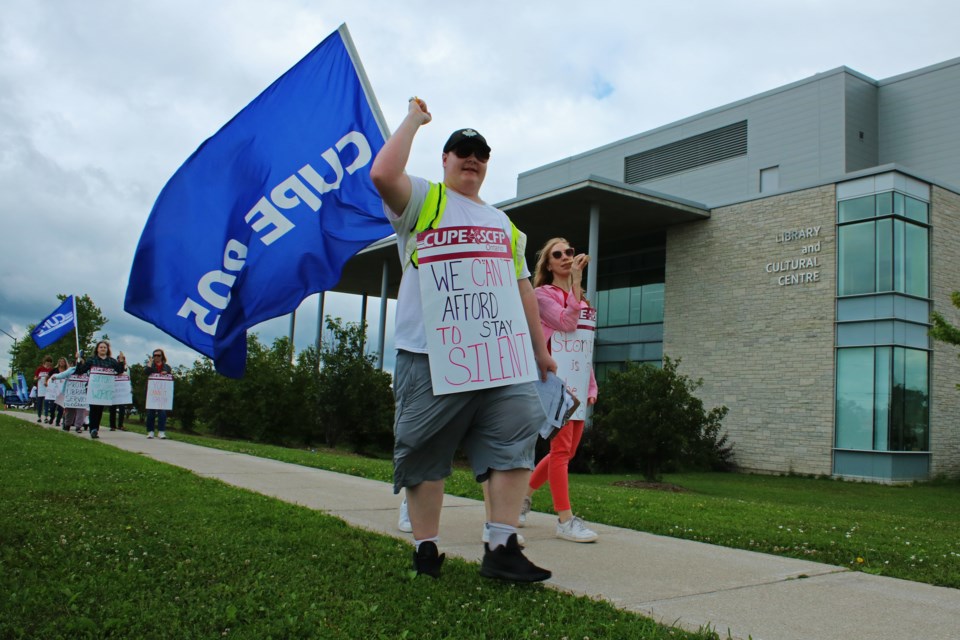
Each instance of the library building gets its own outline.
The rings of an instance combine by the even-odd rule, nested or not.
[[[878,81],[844,66],[519,174],[516,198],[497,204],[528,237],[527,260],[532,269],[538,247],[557,234],[592,256],[585,287],[598,312],[594,364],[598,379],[630,362],[660,363],[664,355],[681,360],[680,372],[704,381],[698,393],[707,407],[729,406],[723,426],[734,446],[734,461],[745,471],[812,474],[881,482],[901,482],[960,474],[960,365],[957,348],[929,338],[931,312],[938,311],[956,326],[960,318],[949,297],[960,283],[960,62],[959,58]],[[401,273],[394,240],[388,239],[365,249],[350,262],[336,291],[381,297],[380,345],[384,344],[385,300],[396,297]]]

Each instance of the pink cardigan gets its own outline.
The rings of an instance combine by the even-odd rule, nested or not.
[[[582,300],[577,304],[573,304],[573,299],[571,295],[555,285],[549,284],[535,288],[535,293],[538,301],[540,318],[545,341],[549,349],[551,336],[557,331],[570,332],[576,330],[581,308],[589,308],[588,304]],[[596,399],[598,391],[593,369],[591,364],[590,371],[590,380],[588,390],[588,397]]]

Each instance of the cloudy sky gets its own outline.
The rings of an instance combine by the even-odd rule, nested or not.
[[[960,56],[956,27],[960,22],[960,3],[946,1],[757,0],[646,2],[623,0],[456,3],[362,0],[3,0],[0,29],[0,329],[18,339],[57,305],[57,293],[89,293],[110,320],[105,329],[115,346],[138,360],[156,346],[164,346],[173,364],[190,364],[198,354],[121,309],[132,257],[146,218],[163,185],[197,146],[342,23],[346,22],[390,129],[395,128],[404,115],[410,94],[427,100],[435,121],[419,133],[408,170],[420,176],[439,178],[441,144],[453,129],[472,125],[484,134],[495,151],[481,196],[494,203],[514,197],[518,173],[843,65],[878,80]],[[297,316],[296,344],[301,349],[316,339],[317,298],[305,300]],[[328,294],[326,312],[358,321],[359,297]],[[288,331],[288,317],[255,328],[266,343]],[[8,372],[11,339],[0,332],[0,371]],[[380,301],[371,300],[367,321],[375,326]]]

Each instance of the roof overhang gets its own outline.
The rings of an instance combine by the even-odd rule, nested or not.
[[[710,219],[710,211],[705,205],[634,186],[595,176],[537,194],[513,199],[497,204],[527,236],[527,260],[532,270],[535,253],[545,241],[554,236],[564,236],[571,244],[585,250],[588,244],[591,209],[596,205],[599,215],[598,247],[600,256],[612,251],[620,252],[625,242],[654,233],[661,232],[670,226]],[[401,275],[394,235],[366,248],[348,262],[334,291],[379,297],[382,289],[384,262],[388,265],[387,296],[396,299]]]

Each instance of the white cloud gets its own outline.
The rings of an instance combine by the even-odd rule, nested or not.
[[[451,129],[473,125],[487,137],[494,151],[483,196],[492,203],[514,197],[518,173],[844,64],[877,80],[955,57],[960,52],[954,32],[960,6],[929,0],[914,1],[907,12],[901,3],[811,0],[648,3],[607,0],[585,3],[491,1],[481,5],[436,4],[432,2],[253,0],[197,2],[174,0],[59,2],[51,0],[5,1],[0,41],[0,328],[17,336],[55,307],[57,293],[89,293],[111,321],[106,330],[130,354],[164,346],[175,363],[190,363],[193,352],[121,310],[127,275],[143,223],[162,185],[197,146],[341,23],[347,23],[390,128],[401,122],[410,94],[426,99],[436,119],[417,136],[409,172],[430,177],[439,175],[440,149]],[[305,301],[297,322],[297,347],[311,343],[316,333],[316,299]],[[350,321],[359,318],[358,299],[330,294],[326,308]],[[289,320],[277,319],[258,328],[265,342],[287,331]],[[7,370],[9,339],[0,334],[0,370]],[[379,311],[372,299],[367,319],[375,326]]]

